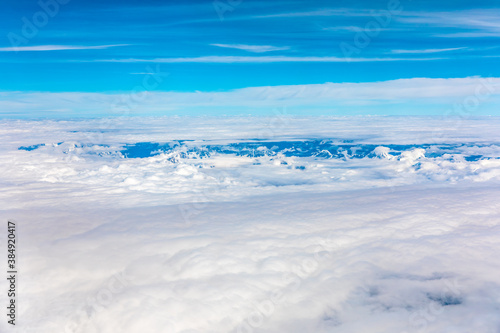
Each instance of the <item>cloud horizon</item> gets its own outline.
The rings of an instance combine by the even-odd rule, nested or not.
[[[365,110],[350,114],[382,114],[380,108],[408,107],[437,110],[442,114],[449,109],[454,109],[456,114],[465,113],[479,113],[481,106],[485,112],[500,98],[500,78],[467,77],[465,78],[418,78],[356,83],[354,82],[252,87],[222,91],[189,92],[145,90],[144,87],[137,87],[131,92],[112,93],[90,92],[0,92],[0,109],[5,110],[4,114],[35,114],[53,116],[59,113],[68,113],[74,116],[94,115],[100,113],[104,116],[133,115],[157,115],[184,112],[188,114],[195,109],[222,110],[231,114],[240,114],[239,108],[254,108],[253,113],[260,114],[262,109],[280,106],[295,106],[303,111],[320,109],[327,115],[343,115],[342,109]],[[147,74],[144,78],[154,78],[153,74]],[[230,113],[226,108],[235,108]]]

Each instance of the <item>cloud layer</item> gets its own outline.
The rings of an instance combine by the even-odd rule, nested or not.
[[[302,85],[254,87],[222,92],[163,92],[146,89],[157,76],[147,74],[142,81],[149,85],[135,87],[133,91],[119,94],[66,92],[62,93],[36,92],[0,92],[0,111],[5,116],[47,116],[51,117],[66,116],[88,116],[103,115],[110,116],[139,115],[192,114],[198,112],[209,114],[241,114],[246,112],[256,114],[269,114],[274,107],[288,107],[300,114],[314,113],[315,108],[322,114],[399,114],[403,108],[405,113],[465,116],[469,117],[480,114],[499,114],[496,105],[500,92],[500,79],[475,77],[448,79],[416,78],[376,82],[354,83],[333,83]]]
[[[347,118],[290,118],[277,116],[273,118],[176,118],[96,119],[81,121],[2,121],[0,128],[0,182],[1,218],[17,220],[22,254],[19,297],[22,308],[18,329],[28,333],[77,332],[94,333],[164,331],[176,333],[201,332],[395,332],[495,332],[500,324],[497,314],[500,292],[497,276],[500,223],[498,202],[500,176],[498,119],[460,119],[363,117]],[[300,149],[291,157],[269,151],[256,157],[224,153],[182,155],[180,146],[173,152],[142,159],[125,159],[111,152],[127,144],[146,141],[167,142],[184,139],[190,145],[229,145],[250,140],[294,141],[303,142],[313,138],[354,145],[377,144],[374,154],[363,158],[302,157]],[[409,145],[399,153],[388,148],[391,144]],[[28,151],[17,148],[43,143],[40,148]],[[483,159],[467,160],[470,155],[482,155]],[[0,281],[0,288],[6,290],[6,281]]]

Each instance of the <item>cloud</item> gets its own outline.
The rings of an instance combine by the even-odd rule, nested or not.
[[[129,63],[267,63],[290,62],[365,62],[380,62],[403,61],[430,61],[444,59],[442,58],[396,58],[392,57],[382,58],[361,58],[333,57],[326,57],[306,56],[302,57],[284,56],[203,56],[201,57],[168,58],[141,59],[137,58],[121,59],[105,59],[93,60],[93,62],[106,62]]]
[[[428,110],[430,105],[439,110],[440,114],[462,101],[474,102],[477,98],[483,112],[488,105],[497,102],[500,89],[500,78],[467,77],[445,79],[423,78],[402,79],[376,82],[350,83],[336,83],[251,87],[219,92],[172,92],[148,91],[140,94],[128,93],[119,94],[66,92],[59,93],[41,92],[0,92],[0,109],[5,114],[43,114],[44,110],[73,109],[72,115],[117,115],[116,108],[127,109],[132,114],[162,114],[172,109],[182,113],[190,112],[195,109],[204,110],[214,109],[223,112],[221,108],[230,108],[229,112],[239,114],[242,109],[249,108],[261,109],[279,105],[295,106],[307,109],[318,107],[328,114],[338,112],[337,109],[346,110],[355,105],[363,106],[363,112],[382,112],[375,107],[399,104],[401,108],[400,112],[407,112],[406,107],[416,108],[420,106],[422,111]]]
[[[167,76],[170,74],[166,72],[131,72],[130,75],[144,75],[161,76]]]
[[[279,13],[275,14],[254,16],[254,18],[282,18],[305,17],[319,17],[326,16],[324,17],[335,16],[363,16],[361,17],[373,15],[373,12],[368,10],[360,10],[349,8],[344,8],[342,9],[324,9],[311,11],[297,12]]]
[[[458,130],[456,121],[431,118],[350,117],[298,118],[168,117],[50,121],[0,121],[0,177],[3,220],[15,219],[22,249],[22,320],[15,324],[20,332],[52,333],[57,332],[269,332],[303,333],[352,332],[496,332],[500,324],[498,266],[500,223],[498,209],[500,160],[466,161],[465,156],[480,153],[499,158],[499,119],[461,119]],[[212,145],[216,141],[228,148],[251,138],[271,138],[277,147],[293,139],[297,145],[273,155],[273,144],[260,158],[225,153],[225,148],[214,154],[190,155],[173,139],[196,139],[190,145]],[[380,145],[371,157],[354,159],[301,156],[308,137],[351,146],[346,155],[368,143]],[[173,153],[140,159],[130,159],[105,153],[124,145],[147,141],[170,142],[175,149]],[[443,141],[431,147],[414,147],[415,142],[428,143],[437,137],[455,143],[453,151]],[[47,144],[33,151],[19,151],[19,145]],[[102,146],[86,146],[93,136],[101,139]],[[387,142],[395,143],[403,153],[391,152]],[[8,332],[6,319],[1,321],[0,331]],[[1,279],[0,288],[8,291],[7,279]]]
[[[397,50],[393,50],[389,53],[398,54],[421,54],[436,53],[453,51],[467,49],[467,47],[459,47],[457,48],[452,48],[432,49],[421,49],[407,50],[401,49]]]
[[[356,26],[336,26],[332,27],[327,27],[323,28],[323,30],[328,31],[343,31],[356,32],[363,31],[363,28]]]
[[[500,32],[461,32],[457,33],[437,33],[432,36],[438,37],[449,38],[469,38],[498,37],[500,36]]]
[[[49,51],[72,50],[84,50],[101,49],[105,49],[113,47],[127,46],[131,44],[115,44],[113,45],[97,45],[93,46],[71,45],[48,45],[28,46],[10,47],[6,47],[0,48],[0,52],[7,52],[28,51]]]
[[[242,50],[257,53],[271,52],[274,51],[288,50],[291,48],[287,46],[281,47],[266,45],[255,45],[233,44],[211,44],[209,45],[225,48],[230,48]]]
[[[463,11],[443,12],[403,12],[395,18],[401,22],[413,25],[424,25],[434,27],[448,27],[463,30],[455,33],[434,33],[435,36],[448,37],[448,36],[461,37],[485,37],[500,36],[500,15],[496,11],[488,10],[461,10]],[[463,31],[465,29],[470,31]]]
[[[328,31],[343,31],[361,33],[366,32],[366,29],[362,27],[358,26],[336,26],[332,27],[326,27],[321,30]],[[390,28],[385,28],[381,27],[376,29],[378,30],[376,31],[399,31],[402,29]]]

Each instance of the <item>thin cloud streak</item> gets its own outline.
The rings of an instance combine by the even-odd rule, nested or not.
[[[139,58],[119,59],[108,59],[94,60],[91,62],[104,62],[127,63],[227,63],[267,63],[290,62],[316,62],[320,63],[337,62],[379,62],[402,61],[429,61],[446,59],[437,57],[429,58],[396,58],[392,57],[388,58],[355,58],[333,57],[316,57],[312,56],[308,57],[269,56],[256,57],[248,56],[204,56],[202,57],[170,58],[138,59]]]
[[[436,53],[452,51],[461,50],[468,48],[466,47],[460,47],[456,48],[452,48],[434,49],[425,49],[405,50],[401,49],[397,50],[393,50],[389,53],[396,54],[421,54]]]
[[[404,13],[396,18],[400,22],[413,25],[425,25],[437,27],[448,27],[462,29],[474,29],[478,31],[462,32],[466,34],[479,34],[483,33],[492,34],[500,34],[500,15],[494,12],[483,10],[463,10],[465,11],[447,12],[435,12],[431,13],[417,12],[410,12]],[[470,35],[471,37],[480,35]]]
[[[111,45],[96,45],[92,46],[72,45],[42,45],[34,46],[12,47],[6,47],[0,48],[0,52],[6,52],[29,51],[49,51],[72,50],[84,50],[101,49],[105,49],[113,47],[127,46],[131,44],[115,44]]]
[[[229,48],[242,50],[257,53],[262,53],[275,51],[288,50],[291,48],[287,46],[283,47],[280,47],[268,45],[255,45],[233,44],[211,44],[209,45],[225,48]]]
[[[359,16],[363,17],[365,16],[369,16],[373,14],[373,12],[368,10],[355,11],[351,9],[345,9],[327,9],[311,11],[301,12],[294,12],[265,15],[254,16],[253,18],[279,18],[302,17],[312,17],[333,16]]]
[[[434,34],[433,37],[448,38],[492,38],[490,37],[496,38],[500,37],[500,31],[498,32],[468,32],[454,33]]]

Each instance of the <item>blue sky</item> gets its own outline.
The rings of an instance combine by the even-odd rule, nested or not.
[[[267,114],[271,108],[287,107],[292,114],[440,114],[451,104],[461,103],[481,85],[478,78],[499,78],[500,5],[495,1],[254,1],[250,0],[184,1],[104,1],[62,0],[32,1],[6,0],[0,16],[0,113],[3,117],[30,116],[91,116],[110,115],[109,110],[99,111],[96,100],[134,94],[138,86],[147,90],[159,104],[164,96],[170,102],[163,110],[137,98],[134,108],[143,110],[143,114]],[[402,90],[413,89],[418,82],[422,91],[436,85],[449,87],[442,97],[423,100],[419,92],[413,98],[396,95],[392,100],[369,97],[356,105],[355,100],[339,102],[337,92],[318,103],[310,95],[308,101],[297,102],[303,89],[325,90],[324,84],[346,84],[349,89],[358,89],[351,84],[370,84],[374,90],[389,81]],[[497,107],[498,90],[493,82],[494,89],[473,111],[478,114],[500,114]],[[226,99],[236,100],[251,87],[260,87],[261,92],[251,98],[264,102],[258,105],[238,105]],[[232,97],[216,98],[205,105],[189,103],[196,93],[227,93]],[[467,79],[471,89],[454,95],[456,85],[430,79]],[[57,106],[62,99],[72,99],[74,105]],[[152,75],[158,84],[144,86],[144,80],[150,80]],[[82,99],[88,102],[90,111],[85,111]],[[295,91],[285,94],[291,86],[296,86]],[[411,80],[426,77],[426,82]],[[130,108],[129,115],[139,112]],[[275,95],[269,97],[269,86]]]

